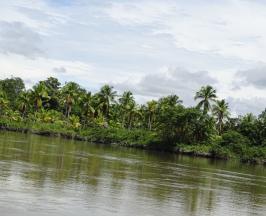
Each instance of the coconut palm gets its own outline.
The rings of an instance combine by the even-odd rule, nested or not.
[[[127,127],[128,128],[130,129],[134,124],[138,118],[140,118],[142,115],[140,111],[140,110],[135,102],[132,102],[129,106],[129,108],[127,110],[128,114],[128,118]]]
[[[158,104],[158,112],[162,112],[169,109],[181,104],[182,102],[183,101],[179,99],[179,96],[175,95],[168,95],[170,96],[163,97],[159,99]]]
[[[223,126],[226,120],[228,120],[229,116],[229,106],[227,102],[226,103],[224,99],[222,100],[217,100],[213,106],[213,114],[215,117],[217,121],[218,130],[219,134],[221,134],[223,129]]]
[[[50,77],[43,81],[42,81],[47,88],[47,92],[50,98],[46,101],[45,102],[43,106],[46,108],[52,109],[59,110],[59,91],[61,83],[59,82],[57,78],[51,77]]]
[[[34,86],[32,91],[30,93],[31,97],[34,102],[35,110],[38,111],[42,108],[43,102],[49,99],[48,92],[47,93],[47,88],[43,82],[40,82],[38,85]]]
[[[147,102],[147,106],[146,109],[148,116],[148,126],[149,130],[152,130],[152,126],[154,119],[155,114],[157,107],[157,102],[154,100]]]
[[[134,121],[137,117],[141,116],[140,110],[139,110],[132,93],[133,92],[127,91],[125,92],[124,92],[122,96],[119,100],[122,114],[122,124],[124,127],[131,128],[134,123]]]
[[[208,112],[211,108],[211,103],[214,102],[217,97],[216,94],[216,90],[211,86],[207,85],[202,87],[201,88],[196,94],[194,99],[196,100],[200,99],[200,101],[197,106],[199,109],[203,108],[203,113],[205,114],[209,113]]]
[[[5,92],[0,89],[0,113],[1,115],[3,111],[7,108],[8,108],[9,100],[8,102],[7,97],[5,93]]]
[[[100,106],[105,117],[108,118],[110,110],[110,107],[111,103],[115,102],[115,97],[117,96],[117,92],[113,90],[113,87],[108,85],[104,85],[101,89],[99,93],[98,92],[99,106]]]
[[[92,92],[88,92],[84,94],[80,97],[79,101],[80,99],[80,105],[81,107],[83,112],[82,112],[86,120],[87,122],[89,117],[94,117],[95,111],[95,110],[93,106],[93,97],[91,93]]]
[[[129,114],[129,110],[131,110],[133,109],[131,108],[135,106],[135,102],[132,92],[128,91],[124,92],[122,96],[119,100],[120,105],[122,114],[122,124],[124,127],[126,119],[128,114]]]
[[[133,100],[134,102],[134,98],[133,95],[131,91],[125,91],[122,96],[119,100],[120,103],[123,108],[126,108]]]
[[[176,104],[181,104],[182,102],[182,100],[180,100],[179,96],[175,95],[168,95],[170,96],[163,97],[159,99],[159,103],[164,105],[173,106],[178,105]]]
[[[26,113],[29,108],[30,104],[30,96],[29,92],[23,91],[25,92],[21,92],[18,97],[18,108],[22,115],[22,117],[24,117]]]
[[[66,111],[65,112],[66,117],[69,118],[70,115],[72,110],[73,105],[76,103],[79,97],[82,93],[83,91],[77,83],[73,82],[68,82],[61,90],[61,95],[63,99],[63,102],[65,106]]]

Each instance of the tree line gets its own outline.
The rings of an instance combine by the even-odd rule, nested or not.
[[[30,89],[26,90],[25,85],[22,79],[17,77],[12,77],[6,79],[0,80],[0,115],[2,122],[26,122],[56,125],[63,128],[67,127],[77,131],[93,128],[98,128],[107,129],[114,128],[123,131],[137,131],[147,132],[147,134],[153,134],[150,145],[158,146],[169,149],[184,145],[211,146],[208,151],[215,155],[228,156],[233,152],[239,155],[243,154],[248,150],[252,149],[253,157],[265,157],[266,135],[266,110],[262,112],[258,117],[250,113],[236,118],[230,117],[229,104],[223,99],[218,99],[216,90],[211,86],[207,85],[200,88],[195,94],[195,100],[198,104],[194,107],[185,107],[178,95],[170,95],[142,104],[137,103],[131,91],[126,91],[119,95],[111,85],[105,85],[97,92],[93,94],[74,82],[68,82],[62,85],[57,78],[51,77],[37,83]]]

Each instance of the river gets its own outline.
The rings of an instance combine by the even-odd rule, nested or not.
[[[0,135],[0,216],[7,216],[49,216],[83,216],[87,215],[94,216],[144,216],[211,215],[219,216],[230,215],[242,216],[249,215],[266,215],[266,167],[241,164],[235,161],[226,161],[192,157],[133,149],[121,147],[109,146],[42,136],[2,131]]]

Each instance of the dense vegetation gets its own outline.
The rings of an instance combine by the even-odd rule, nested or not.
[[[98,142],[109,143],[116,143],[123,145],[172,151],[223,158],[239,158],[243,161],[255,162],[265,161],[266,155],[266,109],[257,117],[251,114],[234,118],[230,118],[229,105],[225,100],[218,100],[214,87],[208,86],[202,87],[195,95],[195,99],[199,104],[195,107],[185,107],[177,95],[170,95],[156,100],[152,100],[143,105],[137,104],[132,93],[127,91],[120,95],[110,85],[104,85],[99,92],[93,94],[74,82],[69,82],[63,85],[55,78],[51,77],[34,85],[32,89],[26,90],[23,79],[13,77],[8,79],[0,80],[0,125],[2,129],[29,130],[35,133],[57,135]]]

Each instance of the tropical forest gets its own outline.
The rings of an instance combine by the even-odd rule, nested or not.
[[[102,86],[98,92],[93,93],[88,91],[77,83],[73,82],[67,82],[63,84],[55,77],[50,77],[37,83],[30,89],[26,89],[23,80],[17,76],[0,80],[0,129],[50,136],[57,136],[90,142],[115,145],[157,151],[163,151],[204,157],[217,158],[225,160],[230,159],[251,163],[265,163],[266,157],[266,110],[262,111],[260,115],[256,116],[251,113],[242,116],[234,117],[230,114],[230,105],[226,100],[217,97],[216,89],[209,85],[203,86],[195,92],[195,106],[189,107],[184,106],[178,95],[170,95],[162,97],[157,100],[152,100],[142,104],[137,103],[132,92],[128,91],[118,93],[113,86],[107,84]]]

